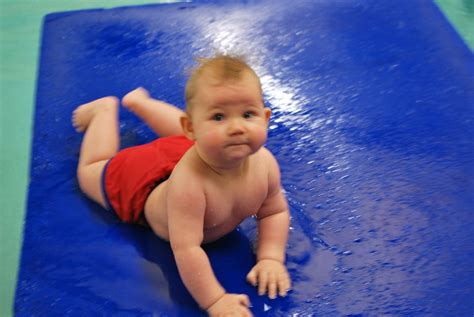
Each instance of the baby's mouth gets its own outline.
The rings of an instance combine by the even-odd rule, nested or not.
[[[249,143],[242,141],[243,142],[238,141],[240,142],[231,142],[226,145],[226,147],[230,147],[239,146],[246,145]]]

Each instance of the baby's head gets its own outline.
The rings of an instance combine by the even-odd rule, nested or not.
[[[224,166],[229,166],[256,152],[266,142],[268,122],[270,115],[270,109],[264,107],[260,80],[252,68],[239,58],[227,56],[218,56],[213,58],[201,60],[199,65],[193,72],[187,84],[185,93],[186,101],[186,115],[180,120],[186,137],[194,140],[200,156],[210,162]]]
[[[225,55],[219,55],[215,57],[207,59],[204,58],[198,59],[199,64],[193,71],[186,85],[185,92],[186,110],[189,115],[195,103],[195,97],[202,87],[201,83],[204,82],[209,85],[214,86],[218,86],[235,83],[240,81],[247,77],[252,77],[255,81],[255,87],[262,96],[261,84],[259,78],[252,68],[241,58]]]

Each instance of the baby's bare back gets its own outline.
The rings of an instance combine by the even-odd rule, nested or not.
[[[267,197],[269,185],[268,180],[268,167],[265,163],[265,156],[269,154],[263,148],[248,158],[240,173],[233,175],[220,175],[196,159],[196,154],[190,149],[175,168],[169,179],[161,184],[149,195],[145,207],[145,216],[150,226],[158,236],[166,240],[170,240],[168,228],[169,213],[173,212],[168,206],[168,199],[172,191],[187,191],[186,183],[200,184],[193,187],[195,191],[201,191],[205,198],[205,203],[203,217],[203,243],[214,241],[235,229],[245,218],[256,214]],[[184,197],[188,196],[184,193]]]

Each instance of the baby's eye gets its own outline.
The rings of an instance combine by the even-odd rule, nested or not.
[[[220,113],[213,115],[213,118],[211,118],[215,121],[222,121],[224,118],[223,114],[218,114]]]
[[[253,114],[255,113],[248,111],[244,113],[243,117],[247,119],[250,118],[251,118],[255,115]]]

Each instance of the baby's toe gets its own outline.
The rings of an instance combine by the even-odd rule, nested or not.
[[[82,132],[84,131],[84,127],[82,126],[76,116],[73,116],[72,120],[72,124],[76,131],[78,132]]]

